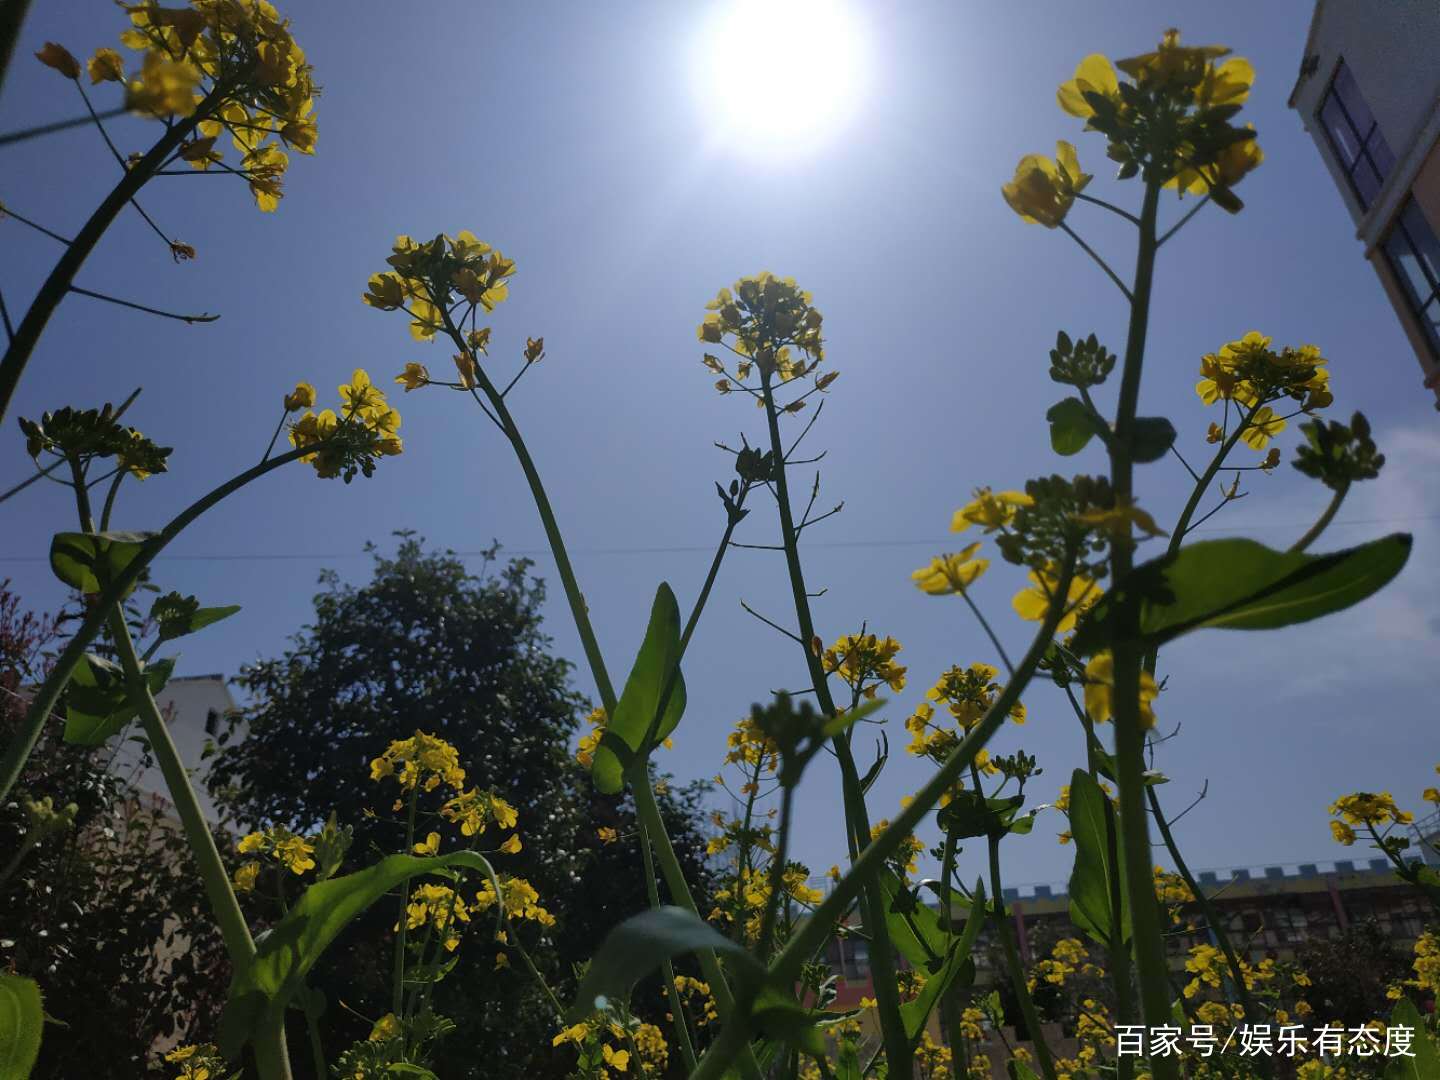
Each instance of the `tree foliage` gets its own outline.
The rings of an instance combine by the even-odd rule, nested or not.
[[[323,573],[313,621],[296,633],[285,653],[243,667],[237,681],[250,700],[213,762],[208,782],[218,803],[246,827],[279,822],[299,832],[316,831],[332,811],[355,832],[349,862],[357,867],[404,846],[404,821],[370,777],[369,763],[393,741],[425,730],[456,746],[469,786],[491,787],[517,809],[525,846],[505,867],[532,882],[558,922],[534,960],[563,999],[573,981],[573,970],[612,926],[646,907],[643,871],[634,842],[606,844],[597,833],[603,827],[633,837],[635,816],[628,797],[598,795],[569,750],[586,703],[569,685],[571,664],[550,654],[540,621],[545,588],[522,559],[497,568],[492,548],[477,576],[453,553],[432,550],[403,532],[393,557],[373,548],[374,577],[362,586],[344,584],[334,572]],[[550,1049],[559,1022],[524,971],[495,969],[494,953],[478,944],[461,948],[457,966],[436,990],[435,1009],[457,1023],[434,1067],[446,1077],[565,1075],[568,1056]],[[361,1016],[374,1020],[388,1011],[396,903],[387,898],[345,930],[310,981],[329,1001],[325,1025],[332,1052],[369,1032]],[[663,800],[669,830],[692,882],[706,882],[698,790],[674,791]],[[257,897],[259,919],[278,914]],[[296,1026],[290,1043],[303,1046],[304,1031]]]

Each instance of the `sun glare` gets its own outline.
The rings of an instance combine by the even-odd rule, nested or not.
[[[727,0],[715,6],[700,33],[697,48],[697,89],[705,115],[719,127],[711,130],[729,149],[752,156],[791,156],[811,150],[838,132],[855,108],[863,81],[862,35],[856,15],[846,0]]]

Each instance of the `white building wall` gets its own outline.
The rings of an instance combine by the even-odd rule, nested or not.
[[[182,761],[190,772],[199,802],[208,819],[216,821],[218,814],[203,783],[207,762],[202,761],[203,751],[208,737],[207,726],[212,714],[220,718],[236,706],[221,675],[173,677],[156,699],[167,719],[170,733]],[[120,737],[112,769],[115,774],[130,780],[142,791],[158,794],[168,799],[167,788],[157,765],[141,769],[141,747],[135,740],[144,736],[137,719]]]

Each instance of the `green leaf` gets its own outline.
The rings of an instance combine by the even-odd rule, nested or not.
[[[1113,907],[1110,887],[1112,866],[1111,837],[1116,837],[1115,852],[1119,852],[1118,835],[1113,808],[1096,781],[1085,770],[1076,769],[1070,786],[1069,811],[1072,839],[1075,846],[1075,862],[1069,884],[1069,906],[1071,921],[1094,940],[1109,948],[1114,938],[1118,922],[1120,941],[1129,940],[1130,921],[1123,887],[1120,891],[1120,909],[1118,916]]]
[[[1134,424],[1131,451],[1134,461],[1138,463],[1149,463],[1158,460],[1167,453],[1174,442],[1177,434],[1173,425],[1168,419],[1161,417],[1136,417]]]
[[[938,971],[944,960],[948,934],[941,924],[938,912],[921,902],[893,871],[886,867],[881,870],[877,880],[884,898],[885,908],[884,913],[893,946],[904,956],[916,970],[930,974]]]
[[[16,975],[0,973],[0,1080],[27,1080],[39,1053],[44,1019],[42,997],[39,987],[33,980]]]
[[[1198,542],[1184,547],[1173,557],[1165,557],[1142,564],[1098,602],[1080,626],[1071,649],[1084,656],[1108,646],[1110,619],[1118,604],[1131,596],[1139,601],[1139,642],[1151,649],[1193,630],[1209,627],[1229,629],[1270,629],[1306,621],[1358,604],[1397,576],[1410,554],[1412,540],[1409,534],[1397,533],[1353,548],[1322,555],[1275,551],[1249,539],[1227,539]]]
[[[604,734],[594,754],[592,777],[598,790],[608,795],[622,791],[625,772],[642,752],[649,751],[640,745],[654,721],[665,682],[678,661],[681,623],[677,601],[667,583],[662,583],[657,591],[644,640],[615,709],[615,715],[608,720]],[[677,672],[674,686],[663,717],[655,731],[653,741],[657,743],[670,734],[679,723],[686,704],[684,677]]]
[[[172,640],[197,631],[231,616],[241,610],[239,605],[205,608],[200,607],[197,599],[193,596],[183,596],[177,592],[171,592],[156,599],[151,607],[150,618],[158,624],[158,636],[160,641]]]
[[[641,978],[660,966],[663,960],[679,954],[708,949],[727,954],[742,972],[758,980],[763,978],[764,970],[743,946],[725,937],[694,914],[676,906],[663,906],[643,912],[624,921],[609,932],[581,981],[565,1022],[578,1023],[595,1011],[597,999],[602,997],[622,1001],[627,1000],[632,987]]]
[[[1080,452],[1094,436],[1098,435],[1103,439],[1108,436],[1108,430],[1101,420],[1077,397],[1067,397],[1047,410],[1046,417],[1050,424],[1050,436],[1053,450],[1065,457]]]
[[[101,744],[124,728],[139,712],[139,707],[130,701],[123,671],[118,665],[98,655],[87,653],[76,667],[67,691],[64,741],[73,744],[94,746]],[[164,658],[145,665],[143,671],[147,687],[152,695],[160,693],[172,675],[175,658]]]
[[[306,977],[334,938],[355,918],[386,893],[410,878],[459,865],[491,874],[489,863],[475,851],[458,851],[445,856],[429,857],[393,854],[366,869],[312,885],[303,892],[287,914],[257,942],[256,955],[249,965],[235,971],[221,1018],[219,1036],[221,1053],[232,1061],[263,1020],[281,1017],[293,997],[301,991]]]
[[[969,915],[958,938],[952,940],[943,966],[938,973],[928,977],[915,999],[901,1004],[900,1010],[908,1038],[912,1041],[918,1040],[933,1010],[946,990],[969,968],[970,978],[975,977],[971,956],[975,942],[984,922],[985,896],[983,880],[977,880]]]
[[[1011,1080],[1040,1080],[1039,1076],[1025,1062],[1012,1058],[1007,1063],[1007,1067]]]
[[[101,579],[113,581],[139,553],[148,540],[158,534],[151,532],[109,532],[94,534],[78,532],[62,532],[53,536],[50,554],[52,570],[60,580],[86,594],[98,593],[102,588]]]
[[[803,1008],[795,998],[793,993],[768,985],[757,995],[751,1010],[752,1021],[757,1029],[768,1037],[795,1046],[813,1056],[825,1053],[824,1037],[816,1024],[825,1014]]]
[[[939,822],[946,833],[952,833],[959,839],[1011,832],[1028,833],[1033,825],[1033,815],[1027,815],[1017,820],[1017,814],[1024,801],[1022,795],[999,798],[986,798],[975,792],[967,790],[957,794],[948,805],[939,812]]]
[[[1384,1072],[1384,1080],[1429,1080],[1440,1075],[1440,1052],[1430,1037],[1424,1019],[1410,998],[1402,998],[1392,1010],[1388,1023],[1390,1027],[1408,1027],[1414,1032],[1410,1048],[1414,1056],[1396,1056],[1391,1059]]]

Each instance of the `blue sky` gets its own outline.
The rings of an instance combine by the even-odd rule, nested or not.
[[[996,660],[960,601],[924,597],[907,575],[958,540],[946,532],[950,514],[979,483],[1013,488],[1035,474],[1104,469],[1098,452],[1060,461],[1049,450],[1043,413],[1063,392],[1047,379],[1047,351],[1060,327],[1122,348],[1126,311],[1117,291],[1064,235],[1019,222],[998,195],[1019,156],[1073,140],[1101,195],[1133,206],[1139,188],[1112,182],[1102,140],[1056,108],[1054,90],[1087,52],[1144,52],[1174,23],[1191,42],[1224,42],[1255,63],[1259,79],[1244,116],[1256,124],[1267,162],[1238,188],[1248,207],[1236,218],[1208,208],[1162,252],[1141,412],[1171,416],[1185,452],[1201,457],[1208,415],[1193,391],[1200,354],[1256,328],[1284,343],[1315,342],[1331,360],[1338,416],[1364,409],[1391,461],[1381,480],[1358,488],[1320,548],[1339,547],[1402,528],[1417,536],[1411,564],[1391,590],[1355,610],[1284,633],[1194,635],[1162,655],[1161,726],[1183,728],[1159,753],[1172,812],[1209,781],[1209,796],[1179,829],[1195,868],[1344,857],[1327,834],[1325,806],[1344,791],[1388,789],[1410,807],[1434,777],[1440,478],[1440,419],[1331,180],[1287,99],[1302,54],[1309,4],[965,5],[917,2],[860,5],[865,85],[843,123],[818,145],[757,155],[720,127],[714,91],[697,92],[706,6],[670,3],[415,6],[283,4],[323,86],[317,156],[294,159],[279,212],[260,215],[239,183],[217,177],[156,181],[142,202],[199,257],[177,266],[134,214],[121,217],[77,283],[176,310],[221,312],[217,324],[185,327],[72,296],[44,336],[11,414],[118,399],[143,384],[131,421],[175,450],[170,474],[126,487],[116,526],[147,529],[260,456],[296,379],[313,381],[326,399],[357,365],[386,382],[410,359],[448,369],[444,347],[413,344],[402,321],[358,302],[396,235],[470,229],[518,261],[510,299],[492,317],[497,368],[542,334],[549,354],[512,398],[566,534],[613,674],[621,679],[638,644],[656,584],[668,580],[688,610],[723,524],[711,483],[730,468],[712,442],[761,437],[755,408],[712,391],[694,330],[716,289],[763,268],[795,276],[825,314],[828,363],[841,372],[810,440],[825,449],[820,506],[844,500],[845,511],[816,529],[805,557],[826,642],[866,621],[902,641],[912,683],[889,710],[895,754],[872,796],[874,818],[891,813],[927,772],[903,754],[902,720],[945,666]],[[581,658],[534,510],[513,457],[466,398],[395,388],[407,452],[349,487],[295,465],[251,487],[193,526],[157,565],[157,581],[244,612],[185,643],[179,673],[225,672],[280,649],[306,617],[321,567],[364,581],[363,543],[409,527],[439,545],[473,553],[497,537],[552,582],[548,624],[561,655]],[[742,612],[739,601],[791,623],[782,561],[772,552],[730,555],[686,665],[691,707],[664,764],[682,778],[713,775],[730,725],[773,688],[798,686],[804,671],[793,645]],[[82,129],[5,150],[0,200],[60,231],[74,230],[115,179],[95,132]],[[119,36],[119,13],[71,0],[35,5],[0,105],[0,131],[76,114],[77,95],[29,55],[51,38],[82,56]],[[74,526],[65,490],[42,483],[4,507],[0,570],[37,609],[63,598],[43,561],[51,532]],[[1210,523],[1204,535],[1245,534],[1285,547],[1315,518],[1327,493],[1285,465]],[[1082,737],[1061,698],[1039,686],[1027,696],[1031,722],[1003,732],[994,749],[1027,748],[1046,769],[1034,797],[1048,801],[1082,757]],[[818,872],[842,857],[834,763],[822,757],[802,788],[795,852]],[[12,311],[23,308],[57,253],[51,241],[2,222],[0,284]],[[1055,815],[1005,847],[1008,881],[1063,881],[1071,862]],[[1008,604],[1023,580],[999,560],[975,593],[1015,650],[1029,638]],[[1140,497],[1165,523],[1190,487],[1177,463],[1145,468]],[[1091,206],[1069,219],[1128,276],[1127,236]],[[0,435],[0,489],[28,475],[21,436],[12,421]],[[772,542],[774,510],[757,501],[739,540]],[[124,119],[112,128],[123,150],[146,147],[155,129]],[[767,77],[737,51],[726,67],[738,87]]]

